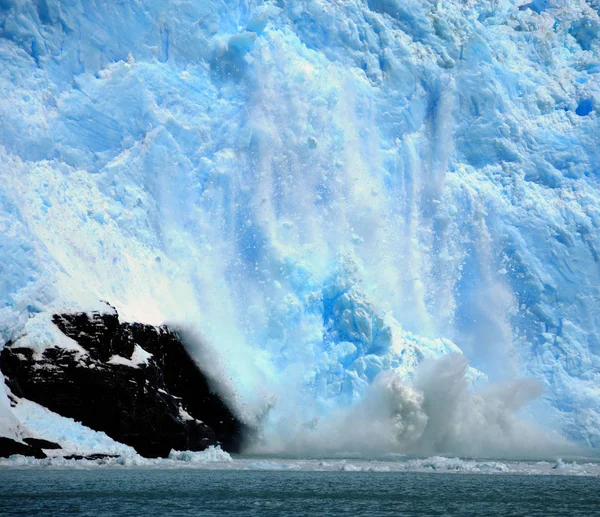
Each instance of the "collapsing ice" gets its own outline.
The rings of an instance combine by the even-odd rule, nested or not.
[[[594,447],[600,435],[600,406],[598,365],[600,218],[596,181],[599,162],[598,11],[588,2],[503,2],[415,1],[197,2],[184,6],[151,0],[81,9],[80,1],[9,2],[0,11],[0,262],[0,340],[45,338],[50,331],[33,327],[39,314],[94,309],[100,299],[110,300],[127,320],[199,329],[217,352],[216,375],[245,415],[285,441],[305,429],[308,449],[321,428],[333,428],[365,409],[362,398],[378,399],[376,418],[387,422],[384,443],[401,450],[462,450],[467,440],[478,454],[493,450],[487,437],[497,436],[503,450],[519,428],[510,415],[520,406],[505,387],[495,398],[480,387],[486,373],[492,380],[524,376],[536,377],[545,387],[543,416],[564,435]],[[444,363],[449,371],[437,390],[412,378],[418,363],[462,351],[476,368],[465,372],[480,394],[465,391],[457,358]],[[5,396],[0,396],[0,425],[5,431],[16,425]],[[455,410],[450,416],[435,405],[435,392]],[[450,402],[446,398],[449,386],[459,392]],[[526,383],[513,393],[531,393]]]

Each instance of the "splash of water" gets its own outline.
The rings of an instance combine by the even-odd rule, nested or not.
[[[405,454],[430,455],[460,455],[466,457],[527,458],[553,457],[557,454],[574,454],[580,451],[561,437],[548,435],[544,430],[524,420],[518,412],[541,394],[541,386],[536,381],[524,380],[489,385],[479,391],[473,390],[466,376],[468,362],[462,355],[449,355],[441,359],[425,361],[418,369],[415,381],[408,383],[395,371],[385,371],[379,374],[362,399],[355,404],[335,411],[323,418],[301,423],[294,416],[294,408],[290,409],[285,424],[262,428],[262,440],[251,444],[249,450],[256,453],[287,454],[303,456],[337,454],[379,455],[391,452]]]

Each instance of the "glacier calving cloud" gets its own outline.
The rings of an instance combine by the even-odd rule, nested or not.
[[[195,326],[216,349],[241,398],[252,408],[300,401],[308,419],[359,401],[380,371],[395,369],[407,380],[422,359],[463,352],[474,368],[468,374],[473,381],[528,376],[546,387],[540,412],[566,437],[596,447],[600,442],[600,199],[597,188],[600,171],[600,5],[597,1],[451,0],[139,1],[118,3],[76,0],[1,0],[0,5],[0,342],[20,338],[43,311],[93,308],[106,299],[127,319],[156,323],[174,321]]]

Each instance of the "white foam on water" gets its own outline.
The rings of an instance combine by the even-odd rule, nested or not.
[[[363,472],[385,473],[396,472],[446,473],[459,474],[502,475],[559,475],[600,477],[600,459],[588,459],[544,461],[479,460],[454,457],[434,456],[427,458],[362,459],[358,458],[347,459],[331,458],[325,459],[290,459],[272,457],[264,458],[236,456],[231,457],[216,448],[201,452],[176,452],[166,459],[146,459],[136,456],[90,460],[68,460],[58,457],[39,459],[17,455],[6,459],[0,459],[0,468],[14,468],[31,469],[48,468],[85,469],[128,469],[145,468],[168,469],[231,470],[329,472],[337,471],[350,473]]]

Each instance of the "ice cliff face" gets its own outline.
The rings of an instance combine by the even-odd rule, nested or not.
[[[159,323],[171,319],[195,324],[220,348],[229,373],[252,404],[252,394],[269,392],[289,403],[302,390],[312,393],[320,410],[356,399],[381,369],[404,368],[406,376],[423,357],[440,355],[460,348],[476,367],[492,378],[527,374],[544,382],[551,421],[567,436],[597,446],[600,439],[600,296],[598,176],[600,172],[600,5],[597,1],[431,0],[172,1],[0,0],[0,336],[3,342],[33,329],[39,311],[93,308],[99,298],[112,302],[126,319]]]

